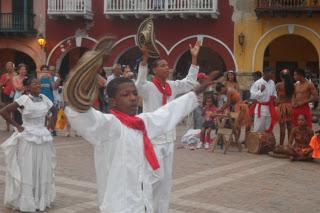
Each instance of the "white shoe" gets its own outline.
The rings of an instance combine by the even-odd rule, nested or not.
[[[209,143],[205,143],[204,147],[205,149],[209,149]]]
[[[201,149],[203,144],[204,143],[200,142],[198,143],[196,148],[199,149]]]
[[[193,146],[189,146],[190,151],[191,150],[195,150],[195,146],[191,145]]]

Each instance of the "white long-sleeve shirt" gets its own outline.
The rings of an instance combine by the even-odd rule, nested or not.
[[[276,97],[277,97],[276,91],[275,84],[273,80],[266,81],[262,78],[261,78],[255,82],[254,83],[251,87],[250,90],[251,97],[250,98],[257,101],[259,103],[267,102],[269,101],[271,96]],[[261,115],[264,116],[270,116],[270,113],[269,106],[263,105],[261,107]],[[258,112],[258,103],[255,109],[255,114],[259,113]],[[265,89],[262,93],[261,90],[261,86],[264,85],[265,87]]]
[[[99,206],[101,213],[140,213],[145,212],[145,207],[147,207],[147,212],[151,213],[148,207],[152,204],[152,198],[148,196],[152,189],[142,186],[148,174],[154,172],[145,157],[142,132],[128,127],[123,124],[113,114],[104,114],[92,108],[84,113],[80,113],[76,112],[69,107],[66,107],[66,114],[71,125],[76,131],[95,147],[95,163],[96,171]],[[137,116],[144,120],[148,136],[151,140],[156,137],[174,128],[179,121],[195,109],[198,105],[197,97],[194,92],[190,92],[151,113],[143,113]]]
[[[156,110],[162,106],[162,97],[163,95],[153,83],[147,80],[148,71],[148,67],[140,65],[136,82],[136,86],[139,94],[143,99],[143,112],[152,112]],[[172,92],[171,96],[167,97],[167,103],[173,100],[179,95],[191,91],[197,83],[197,75],[199,71],[199,67],[191,64],[189,71],[187,75],[183,80],[177,80],[173,81],[169,80],[167,82],[170,86]],[[169,142],[173,142],[175,138],[175,127],[169,132],[151,141],[154,144],[160,144]]]

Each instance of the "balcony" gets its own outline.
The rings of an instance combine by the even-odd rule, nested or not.
[[[10,13],[0,13],[0,35],[12,35],[19,34],[19,35],[23,34],[32,35],[36,34],[36,30],[34,28],[34,19],[35,15],[34,14],[30,14]]]
[[[259,19],[262,15],[268,15],[275,16],[277,15],[285,17],[289,14],[294,14],[292,15],[298,16],[303,14],[307,14],[308,16],[312,16],[313,13],[319,13],[320,11],[320,1],[318,0],[257,0],[256,14]]]
[[[125,19],[129,16],[140,18],[140,16],[164,16],[170,18],[173,16],[179,16],[182,18],[189,16],[194,16],[198,17],[205,16],[209,16],[213,18],[217,18],[219,14],[218,9],[218,0],[104,0],[104,13],[107,18],[111,18],[113,16],[118,16]]]
[[[76,17],[82,17],[86,19],[91,19],[93,18],[92,7],[92,1],[90,0],[48,0],[48,9],[47,11],[49,18],[55,19],[58,17],[64,17],[68,19],[73,19]]]

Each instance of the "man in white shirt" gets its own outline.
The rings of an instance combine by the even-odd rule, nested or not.
[[[158,157],[155,153],[150,141],[165,132],[174,128],[177,123],[198,106],[197,95],[205,90],[208,84],[204,84],[189,93],[182,96],[153,112],[149,113],[145,113],[135,116],[138,105],[138,94],[134,82],[126,78],[118,78],[111,81],[107,87],[108,94],[112,103],[112,107],[111,114],[104,114],[92,108],[82,113],[75,112],[76,107],[69,102],[70,107],[66,107],[66,113],[72,127],[78,132],[89,142],[95,146],[95,162],[97,181],[99,208],[101,213],[161,213],[152,208],[153,199],[150,195],[150,190],[160,190],[160,188],[155,189],[149,187],[148,182],[150,176],[156,174],[160,170],[159,166]],[[66,88],[70,85],[66,83]],[[161,202],[161,199],[155,202]]]
[[[193,89],[193,88],[197,83],[197,76],[199,69],[197,65],[197,58],[201,46],[201,42],[197,41],[193,48],[190,44],[190,51],[192,58],[192,63],[186,77],[181,80],[171,81],[167,80],[169,76],[169,71],[168,62],[163,59],[157,59],[154,63],[153,70],[155,75],[151,82],[147,81],[148,69],[147,64],[149,56],[147,48],[142,48],[142,62],[140,63],[136,85],[139,94],[143,100],[143,112],[153,112],[168,102],[172,101],[176,96],[187,92]],[[156,138],[151,141],[154,147],[158,160],[160,164],[160,168],[149,177],[149,181],[144,186],[150,188],[150,194],[153,198],[152,204],[153,212],[160,213],[167,213],[169,209],[170,193],[171,189],[172,169],[174,148],[175,132],[175,127],[170,131]]]
[[[123,74],[121,64],[117,64],[119,63],[115,64],[114,65],[112,70],[112,74],[108,76],[107,77],[107,81],[106,85],[107,84],[112,80],[116,78],[121,77]]]
[[[265,132],[263,131],[271,132],[275,123],[275,119],[276,113],[275,115],[274,100],[277,95],[274,81],[272,79],[274,72],[272,68],[268,67],[263,71],[263,77],[256,81],[252,86],[250,90],[251,95],[251,99],[255,100],[254,119],[254,132]]]

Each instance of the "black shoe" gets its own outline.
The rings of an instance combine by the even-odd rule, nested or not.
[[[57,134],[55,130],[54,129],[51,133],[51,134],[53,137],[57,136]]]

